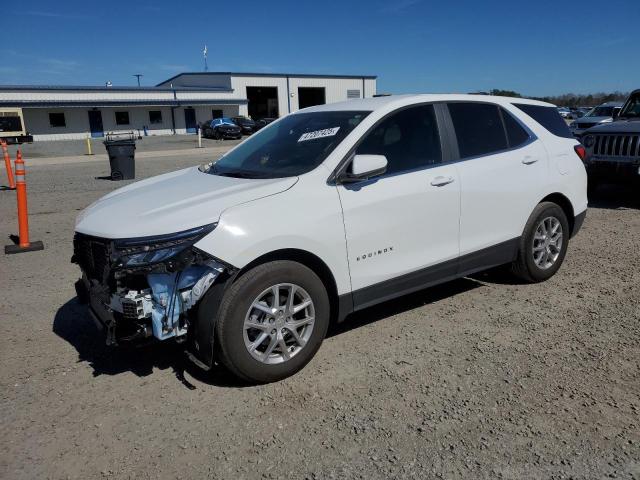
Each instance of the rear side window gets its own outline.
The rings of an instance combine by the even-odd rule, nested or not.
[[[509,148],[498,106],[494,104],[476,103],[448,103],[450,115],[455,129],[459,151],[461,158],[466,158],[494,153]]]
[[[503,109],[500,109],[505,126],[508,142],[510,148],[515,148],[523,144],[528,141],[530,137],[528,133],[511,114]]]
[[[513,104],[518,108],[531,117],[540,124],[548,131],[557,136],[567,138],[574,138],[568,127],[567,123],[562,118],[555,107],[551,107],[523,104]]]
[[[440,162],[442,157],[438,129],[433,105],[421,105],[404,109],[387,117],[367,135],[356,149],[356,154],[374,154],[386,156],[388,162],[387,174],[399,173],[427,166]]]

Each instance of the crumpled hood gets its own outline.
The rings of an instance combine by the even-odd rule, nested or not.
[[[276,194],[288,189],[296,183],[297,177],[270,179],[244,179],[212,175],[200,172],[198,166],[154,177],[128,185],[106,195],[92,204],[79,214],[76,220],[76,232],[106,238],[123,238],[140,237],[173,233],[216,222],[225,209],[263,197]]]
[[[589,133],[640,133],[640,119],[635,120],[620,120],[595,126],[588,130]]]

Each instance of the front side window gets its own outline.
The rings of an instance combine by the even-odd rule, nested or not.
[[[465,103],[461,102],[447,104],[456,134],[460,157],[465,158],[490,154],[508,149],[508,145],[498,106],[494,104],[480,103]]]
[[[254,134],[211,166],[206,172],[210,174],[243,178],[277,178],[301,175],[312,170],[321,164],[334,149],[370,112],[357,111],[328,111],[322,112],[292,114]]]
[[[66,122],[64,113],[49,113],[49,122],[51,127],[64,127],[66,126]]]
[[[129,112],[125,111],[120,111],[122,112],[115,112],[115,116],[116,124],[119,125],[129,125]]]
[[[356,149],[356,154],[367,154],[384,155],[387,159],[388,164],[386,174],[393,174],[425,167],[442,161],[442,157],[438,128],[433,105],[421,105],[402,110],[387,117],[371,131],[367,135]]]

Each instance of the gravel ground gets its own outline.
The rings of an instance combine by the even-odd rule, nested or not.
[[[86,139],[80,140],[36,141],[30,144],[25,144],[21,146],[26,157],[32,159],[82,155],[87,153]],[[193,134],[185,135],[168,135],[143,137],[136,141],[136,152],[152,152],[172,150],[186,150],[196,148],[198,144],[197,135]],[[93,154],[105,154],[106,150],[103,144],[104,138],[92,138],[91,142]],[[202,138],[202,147],[209,147],[223,144],[227,146],[238,142],[230,140],[220,141],[212,139]],[[10,150],[15,150],[16,146],[10,146]],[[12,159],[15,156],[12,151]]]
[[[45,251],[1,257],[0,418],[0,479],[61,478],[373,478],[640,479],[640,202],[637,193],[606,188],[594,201],[582,231],[571,243],[564,266],[552,280],[539,285],[518,285],[496,272],[448,283],[360,312],[332,331],[313,361],[302,372],[282,382],[258,387],[241,386],[221,369],[206,375],[190,364],[175,344],[164,344],[132,351],[109,351],[75,297],[73,286],[79,269],[69,263],[75,214],[95,199],[122,184],[93,178],[104,174],[104,166],[97,163],[36,166],[28,169],[31,238],[45,241]],[[195,156],[139,160],[139,178],[203,161]],[[0,192],[0,233],[5,240],[16,230],[14,192]]]

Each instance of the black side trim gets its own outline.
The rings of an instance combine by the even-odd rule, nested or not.
[[[586,208],[582,213],[579,214],[574,217],[574,223],[573,228],[571,234],[571,238],[573,238],[580,230],[585,220],[587,212]]]
[[[338,296],[338,302],[337,323],[341,323],[347,316],[354,311],[353,301],[353,297],[352,293],[346,293]]]
[[[457,259],[455,259],[414,272],[367,287],[358,290],[353,292],[354,310],[359,310],[405,294],[413,292],[456,277]]]
[[[519,245],[519,238],[515,238],[488,248],[459,257],[458,270],[459,276],[464,276],[486,269],[512,262],[516,259]]]
[[[516,258],[520,238],[513,239],[485,249],[465,255],[457,259],[451,260],[364,288],[357,290],[353,292],[353,311],[357,311],[382,302],[413,292],[483,270],[512,262]]]

